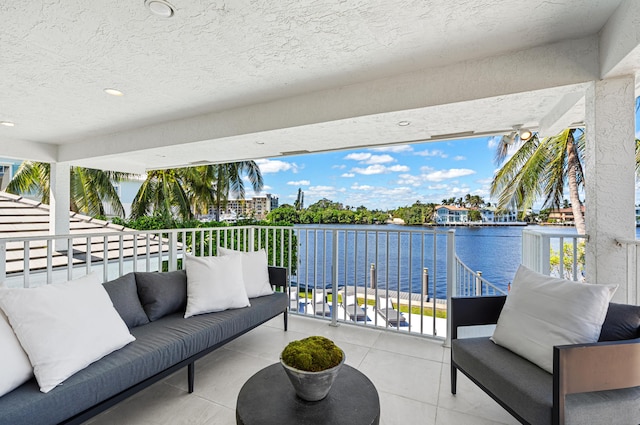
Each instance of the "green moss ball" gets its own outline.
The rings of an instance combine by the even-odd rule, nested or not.
[[[321,336],[312,336],[301,340],[293,341],[286,346],[281,355],[282,359],[284,363],[294,368],[305,371],[316,372],[328,369],[338,365],[342,360],[342,350],[334,344],[331,340]]]

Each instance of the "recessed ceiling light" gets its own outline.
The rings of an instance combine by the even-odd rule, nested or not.
[[[7,127],[14,127],[15,125],[15,123],[8,121],[0,121],[0,125]]]
[[[124,93],[117,89],[113,88],[105,88],[104,91],[106,93],[113,96],[124,96]]]
[[[145,0],[145,5],[149,10],[153,14],[160,17],[165,18],[169,18],[173,16],[175,12],[174,8],[171,4],[166,1],[162,0]]]
[[[399,126],[407,126],[411,124],[411,122],[410,121],[402,120],[404,121],[400,121],[396,124]]]

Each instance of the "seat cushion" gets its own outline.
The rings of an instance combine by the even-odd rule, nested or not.
[[[452,341],[452,358],[459,368],[472,376],[488,390],[517,412],[529,423],[538,425],[551,424],[552,407],[553,381],[552,375],[520,356],[494,343],[487,337],[481,338],[457,339]]]

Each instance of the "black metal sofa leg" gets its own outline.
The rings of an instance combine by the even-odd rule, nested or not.
[[[195,362],[193,362],[188,364],[188,393],[193,393],[194,389],[194,382],[195,366]]]
[[[451,393],[455,395],[457,390],[457,370],[452,363],[451,368]]]
[[[288,329],[288,310],[285,310],[284,315],[284,331],[287,331]]]

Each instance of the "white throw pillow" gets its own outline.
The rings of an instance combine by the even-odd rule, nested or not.
[[[0,291],[0,307],[4,310],[15,333],[28,356],[41,391],[46,393],[75,373],[108,354],[135,340],[113,305],[97,274],[92,273],[79,279],[63,283],[47,285],[31,289],[6,289]]]
[[[242,280],[241,260],[239,256],[213,257],[197,257],[190,255],[186,255],[184,260],[187,277],[187,305],[184,317],[188,318],[194,315],[251,306]]]
[[[499,318],[496,328],[491,339],[498,344],[529,360],[548,372],[553,374],[553,347],[559,345],[597,342],[608,308],[609,302],[618,286],[600,285],[575,282],[539,274],[521,265],[516,273],[511,289]]]
[[[18,387],[33,377],[33,369],[25,352],[19,342],[4,313],[0,309],[0,358],[2,363],[0,367],[0,397]]]
[[[274,294],[269,279],[267,256],[266,251],[262,249],[258,251],[250,252],[237,251],[220,247],[219,246],[218,251],[219,256],[237,255],[240,256],[242,263],[242,270],[243,280],[247,294],[249,298],[259,297]]]

